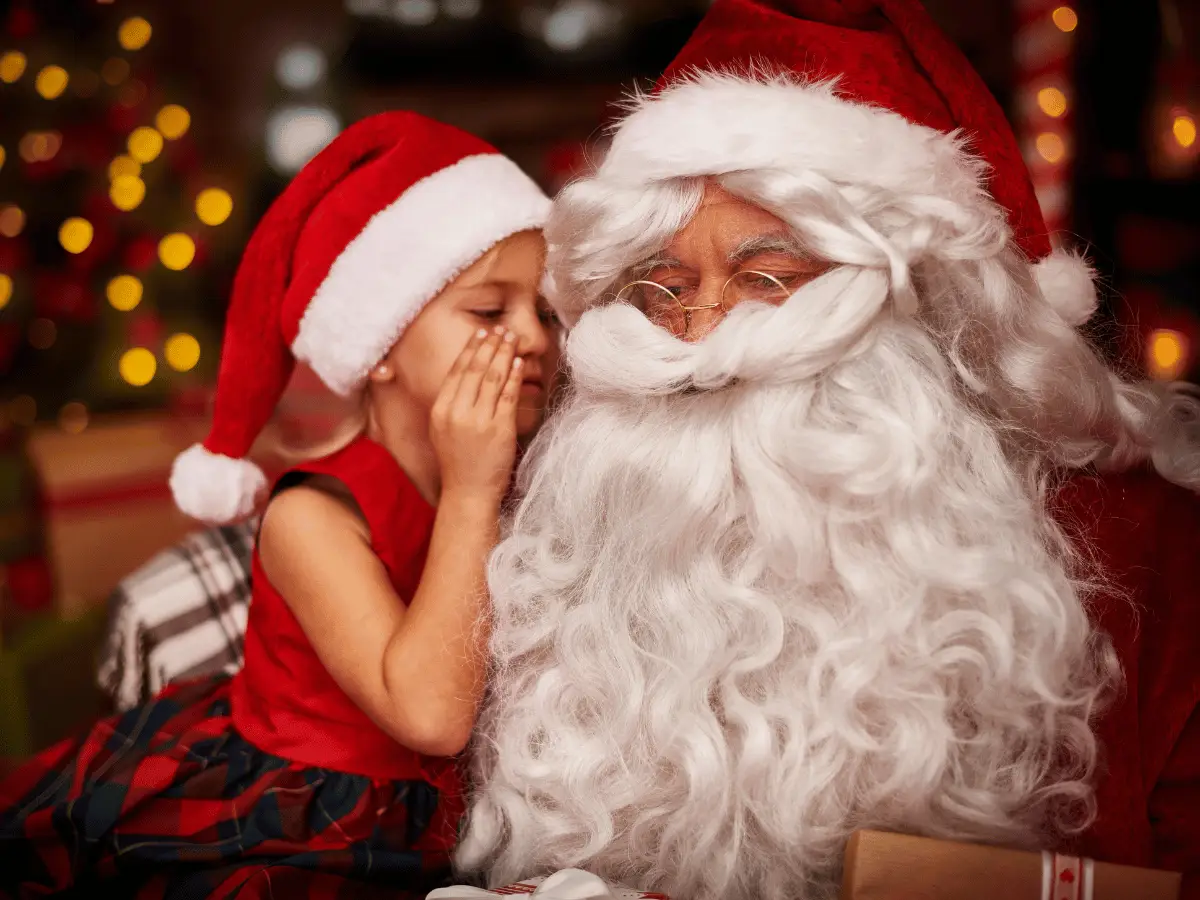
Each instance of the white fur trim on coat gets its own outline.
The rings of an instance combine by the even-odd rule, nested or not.
[[[496,243],[521,231],[543,227],[551,203],[538,186],[511,161],[500,154],[480,154],[463,159],[410,186],[396,201],[375,215],[338,257],[302,316],[292,350],[296,358],[308,364],[329,388],[344,396],[353,391],[390,349],[427,302]]]
[[[1035,263],[1033,267],[1036,280],[1040,291],[1047,302],[1070,325],[1079,326],[1088,321],[1097,309],[1098,300],[1093,271],[1083,258],[1063,250],[1055,250],[1051,255]]]
[[[183,452],[175,460],[170,477],[169,484],[178,508],[190,516],[206,523],[216,525],[227,524],[246,517],[255,511],[267,489],[265,474],[253,463],[244,459],[236,459],[212,452],[197,443]]]
[[[678,177],[716,175],[743,170],[779,169],[792,172],[813,171],[836,183],[877,186],[902,193],[949,197],[958,200],[983,195],[984,164],[969,153],[962,137],[915,124],[893,111],[840,97],[833,81],[803,82],[792,76],[746,76],[729,73],[695,72],[655,94],[638,97],[618,127],[596,178],[615,187],[634,187]]]

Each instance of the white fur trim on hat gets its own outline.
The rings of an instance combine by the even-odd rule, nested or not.
[[[703,71],[690,74],[657,93],[634,98],[630,110],[617,129],[596,178],[618,187],[636,187],[672,178],[714,175],[743,170],[776,169],[793,172],[814,171],[835,182],[872,185],[903,193],[956,198],[983,195],[984,164],[969,153],[962,137],[915,124],[895,112],[838,96],[835,81],[805,82],[794,75],[752,76]]]
[[[1070,325],[1079,326],[1087,322],[1097,309],[1098,297],[1094,281],[1094,273],[1086,261],[1079,256],[1064,250],[1057,249],[1049,256],[1033,264],[1034,274],[1040,291],[1047,302]]]
[[[212,524],[226,524],[246,517],[254,512],[266,491],[267,483],[263,473],[253,462],[213,453],[197,443],[176,457],[169,484],[178,508],[193,518]]]
[[[495,244],[520,231],[543,227],[551,201],[517,165],[500,154],[480,154],[462,159],[412,185],[396,201],[375,215],[338,257],[306,309],[291,349],[296,358],[308,364],[331,390],[345,396],[361,384],[430,299]]]

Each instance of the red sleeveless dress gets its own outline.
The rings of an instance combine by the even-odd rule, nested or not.
[[[82,737],[51,747],[0,782],[0,898],[86,887],[106,896],[168,897],[417,898],[444,882],[464,805],[455,760],[425,757],[390,739],[349,699],[328,674],[286,603],[265,576],[256,551],[243,671],[237,675],[169,686],[148,704],[98,724]],[[408,603],[420,580],[435,514],[386,449],[363,437],[336,454],[285,473],[275,490],[313,474],[337,478],[354,496],[369,526],[373,545],[402,601]]]

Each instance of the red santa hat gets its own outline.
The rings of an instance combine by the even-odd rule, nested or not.
[[[1090,269],[1080,258],[1052,247],[1017,141],[998,103],[965,58],[932,21],[918,0],[716,0],[695,33],[667,70],[654,93],[641,99],[620,123],[597,177],[632,187],[675,177],[712,175],[752,169],[815,170],[832,181],[958,199],[978,195],[982,186],[1006,213],[1016,243],[1032,263],[1042,293],[1072,325],[1084,322],[1096,308],[1096,295]]]
[[[359,387],[429,300],[496,243],[522,230],[542,228],[551,201],[516,165],[478,137],[411,112],[391,112],[365,119],[348,128],[296,176],[268,211],[251,237],[236,277],[228,314],[211,431],[205,441],[185,451],[175,462],[170,482],[177,505],[189,515],[213,523],[233,521],[252,512],[266,487],[265,475],[245,456],[274,411],[297,359],[307,364],[330,389],[345,396]]]

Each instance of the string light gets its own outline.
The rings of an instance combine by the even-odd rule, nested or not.
[[[197,215],[201,222],[210,226],[216,226],[225,222],[231,214],[233,209],[233,202],[229,192],[219,188],[209,188],[202,191],[197,197],[195,206]]]
[[[9,51],[0,56],[0,81],[7,83],[13,83],[21,78],[25,71],[27,64],[25,55],[17,51]]]
[[[78,254],[83,252],[89,247],[94,236],[94,228],[88,220],[78,217],[72,217],[63,222],[59,230],[59,240],[64,249],[73,254]]]
[[[1052,20],[1057,28],[1064,33],[1069,33],[1075,30],[1078,25],[1078,17],[1074,9],[1068,6],[1059,6],[1053,10],[1051,14]]]
[[[110,198],[115,206],[122,211],[130,211],[137,208],[144,199],[146,192],[146,185],[139,177],[131,175],[122,175],[114,179],[110,187]]]
[[[134,51],[142,49],[151,40],[152,28],[149,22],[141,17],[131,17],[120,24],[118,31],[118,40],[122,48],[128,51]]]
[[[89,420],[88,410],[84,404],[77,401],[66,403],[60,410],[58,420],[60,428],[68,434],[80,434],[87,428]]]
[[[108,169],[109,179],[114,180],[122,176],[139,176],[141,172],[141,165],[138,161],[127,155],[120,155],[111,162]]]
[[[190,115],[186,108],[176,104],[169,104],[161,109],[156,115],[155,126],[164,137],[170,140],[174,140],[183,136],[189,130],[191,119]]]
[[[9,303],[12,297],[13,291],[13,282],[10,276],[0,272],[0,310],[4,309]]]
[[[25,215],[21,209],[15,205],[0,206],[0,235],[10,238],[16,237],[22,232],[25,222]]]
[[[103,65],[101,69],[101,76],[106,83],[111,86],[115,86],[119,84],[128,76],[130,69],[128,62],[118,57],[114,57],[107,60]]]
[[[145,164],[152,162],[161,153],[163,146],[163,137],[157,130],[148,126],[142,126],[135,129],[130,135],[127,142],[127,147],[131,156],[140,163]]]
[[[189,371],[198,364],[201,353],[201,348],[199,342],[194,336],[184,333],[179,333],[170,337],[165,344],[164,352],[167,363],[175,370],[182,373]]]
[[[139,279],[132,275],[124,274],[115,277],[109,281],[106,290],[106,296],[111,306],[118,311],[126,312],[135,309],[141,301],[143,294],[143,285]]]
[[[1151,376],[1157,379],[1168,381],[1176,379],[1182,374],[1187,362],[1187,339],[1182,333],[1169,329],[1157,329],[1151,332],[1148,342],[1148,368]]]
[[[54,343],[57,337],[57,330],[54,322],[46,318],[36,318],[30,324],[28,331],[28,341],[35,349],[42,350],[49,349]]]
[[[1197,137],[1197,126],[1195,120],[1188,114],[1179,114],[1174,117],[1172,124],[1172,133],[1175,140],[1182,148],[1189,148],[1194,144]]]
[[[69,82],[69,76],[65,69],[56,65],[49,65],[40,70],[35,80],[35,89],[44,99],[53,100],[60,96],[66,88]]]
[[[128,350],[121,356],[118,365],[118,371],[123,380],[132,386],[139,387],[149,384],[156,374],[157,364],[155,357],[149,350],[141,347],[136,347]]]
[[[1039,154],[1048,162],[1052,164],[1060,162],[1065,155],[1066,149],[1063,139],[1057,134],[1050,132],[1045,132],[1037,136],[1036,147]]]
[[[1037,99],[1038,105],[1042,112],[1051,117],[1058,118],[1064,115],[1067,110],[1067,100],[1063,91],[1055,87],[1044,87],[1037,92]]]
[[[158,254],[161,262],[166,268],[176,271],[180,271],[187,268],[195,258],[195,244],[190,236],[180,233],[174,233],[165,236],[160,242],[158,248]]]
[[[37,413],[37,405],[35,400],[27,395],[22,395],[13,399],[9,406],[9,417],[16,424],[23,427],[31,426],[36,421]]]

